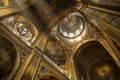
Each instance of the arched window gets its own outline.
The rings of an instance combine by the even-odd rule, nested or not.
[[[34,24],[32,24],[25,18],[21,16],[15,15],[17,16],[12,16],[3,20],[2,23],[6,26],[14,33],[16,34],[14,35],[16,35],[25,42],[29,45],[31,45],[31,42],[32,44],[38,35],[37,29],[32,25]]]

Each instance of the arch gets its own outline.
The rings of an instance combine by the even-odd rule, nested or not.
[[[120,71],[118,67],[114,62],[114,61],[107,51],[105,49],[99,42],[95,41],[90,41],[92,42],[88,42],[82,45],[76,52],[73,58],[75,66],[77,72],[77,76],[79,80],[81,80],[82,77],[83,79],[84,80],[97,80],[95,79],[109,80],[111,78],[113,80],[119,80],[120,78],[118,74],[120,74]]]
[[[33,43],[37,36],[38,36],[38,32],[34,25],[24,17],[23,16],[15,15],[16,16],[12,16],[7,18],[2,21],[3,24],[8,27],[11,31],[25,42],[29,44]]]
[[[52,74],[45,74],[41,76],[39,80],[60,80],[58,77]]]
[[[0,79],[9,79],[10,80],[14,75],[19,65],[19,63],[20,59],[19,54],[17,50],[13,44],[7,39],[2,36],[0,36]]]

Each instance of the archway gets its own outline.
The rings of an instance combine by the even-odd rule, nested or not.
[[[120,71],[118,67],[114,62],[114,61],[107,51],[105,49],[100,43],[96,41],[91,41],[93,42],[88,42],[81,46],[78,50],[74,56],[74,60],[75,66],[77,73],[78,80],[120,80],[120,75],[119,77]]]
[[[15,47],[10,41],[5,38],[1,36],[0,37],[0,79],[6,79],[11,78],[17,69],[18,68],[19,60],[19,56]]]

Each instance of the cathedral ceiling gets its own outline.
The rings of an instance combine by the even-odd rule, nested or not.
[[[68,59],[70,63],[71,56],[70,56],[73,50],[74,48],[74,52],[77,50],[77,52],[75,55],[75,67],[77,68],[78,72],[78,76],[81,77],[81,76],[86,79],[89,76],[92,80],[99,79],[114,79],[118,80],[120,79],[118,74],[120,74],[118,68],[115,63],[114,61],[107,51],[105,50],[100,43],[100,40],[102,44],[103,35],[101,36],[102,33],[98,30],[98,28],[94,29],[90,22],[92,21],[96,24],[98,23],[94,18],[84,17],[83,16],[89,15],[98,19],[109,25],[104,28],[111,26],[110,27],[111,29],[115,30],[119,33],[120,25],[120,21],[119,14],[115,15],[111,15],[116,13],[103,12],[99,10],[93,9],[89,7],[83,10],[83,12],[79,12],[79,10],[72,8],[70,8],[74,6],[74,0],[36,0],[35,2],[26,9],[22,11],[17,13],[13,16],[6,18],[1,23],[5,26],[14,34],[21,40],[28,45],[29,45],[30,49],[35,49],[41,50],[44,60],[44,55],[45,55],[54,63],[65,71],[66,71],[66,67],[67,61]],[[14,46],[9,41],[2,37],[0,37],[0,71],[1,71],[6,68],[6,71],[0,73],[0,75],[4,75],[5,73],[9,73],[13,66],[14,66],[16,54],[17,52]],[[38,53],[37,55],[34,54],[26,68],[23,73],[22,78],[23,79],[30,79],[32,78],[34,74],[33,73],[41,60],[40,61],[41,58]],[[38,71],[37,77],[42,80],[58,80],[57,77],[52,76],[54,75],[49,75],[49,73],[51,74],[53,73],[44,66],[42,64]],[[0,0],[0,9],[7,7],[9,7],[18,6],[23,4],[29,2],[28,0],[20,1],[22,0]],[[106,4],[106,5],[113,4],[113,3],[118,5],[120,2],[119,0],[81,0],[85,3],[88,2],[96,4],[101,3],[97,6],[101,6],[101,4]],[[99,42],[87,43],[84,41],[89,40],[89,39],[94,40]],[[116,42],[113,41],[118,50],[120,50],[120,46],[115,39]],[[44,50],[38,49],[39,43],[42,44],[43,49]],[[85,46],[79,46],[79,44],[84,44],[82,43],[86,43]],[[110,35],[111,39],[117,36],[111,35]],[[34,44],[34,47],[31,48],[31,44]],[[44,36],[46,40],[46,42],[44,41],[43,37]],[[77,49],[72,47],[77,46],[78,45]],[[41,43],[43,38],[43,40],[45,43]],[[100,22],[100,26],[103,25]],[[108,29],[109,34],[111,33]],[[4,64],[4,63],[8,63],[9,64]],[[118,41],[119,43],[119,39],[118,37]],[[23,53],[23,55],[27,55],[25,54]],[[67,58],[69,57],[70,59]],[[42,74],[47,74],[45,75]]]

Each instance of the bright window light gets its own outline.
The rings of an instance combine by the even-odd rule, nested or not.
[[[70,37],[74,37],[74,34],[72,33],[70,33]]]
[[[80,33],[80,31],[78,30],[76,30],[76,35],[79,35]]]
[[[80,25],[80,29],[83,30],[83,25]]]
[[[67,33],[65,32],[63,32],[64,36],[68,37],[67,36]]]

